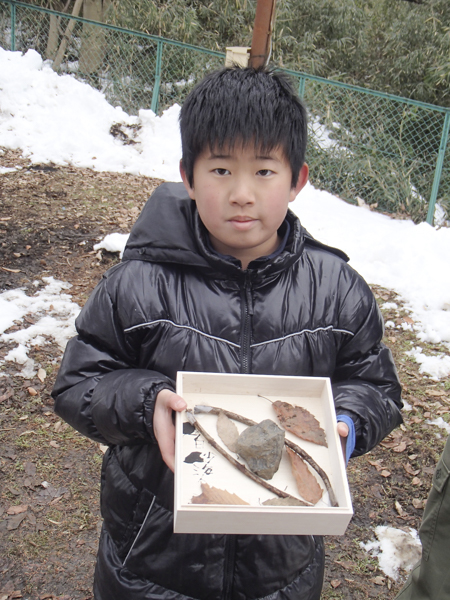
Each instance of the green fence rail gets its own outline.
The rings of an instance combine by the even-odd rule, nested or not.
[[[450,109],[423,103],[290,70],[284,69],[298,84],[299,93],[304,99],[309,111],[309,144],[307,155],[312,181],[315,186],[329,191],[352,203],[364,203],[377,210],[410,216],[417,222],[426,220],[433,225],[436,204],[450,217],[450,194],[449,161],[447,145],[450,125]],[[54,11],[14,0],[0,0],[0,46],[7,50],[24,52],[32,48],[51,61],[54,70],[60,73],[69,73],[102,91],[111,104],[120,106],[130,114],[136,114],[140,108],[150,108],[158,115],[174,103],[181,103],[192,88],[206,73],[223,65],[225,53],[211,50]]]

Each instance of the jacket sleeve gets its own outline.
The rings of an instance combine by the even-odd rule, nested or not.
[[[105,444],[129,445],[156,442],[152,428],[154,407],[157,393],[165,388],[174,390],[174,382],[163,374],[150,370],[137,368],[139,358],[126,341],[117,310],[109,293],[107,278],[103,278],[88,300],[76,321],[78,335],[68,342],[52,394],[55,401],[55,412],[81,433],[92,439]]]
[[[341,321],[343,328],[352,333],[339,350],[337,363],[332,379],[333,394],[337,414],[345,414],[351,418],[355,426],[356,445],[352,456],[358,456],[369,451],[397,426],[402,423],[401,409],[403,405],[401,398],[401,387],[390,350],[381,342],[384,332],[383,318],[373,295],[363,279],[358,277],[353,283],[341,308]]]

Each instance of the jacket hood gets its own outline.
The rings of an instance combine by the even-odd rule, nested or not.
[[[208,241],[208,234],[198,214],[195,203],[188,195],[183,183],[164,183],[157,188],[145,205],[132,230],[123,255],[123,261],[134,260],[163,263],[183,264],[209,271],[220,272],[231,276],[242,272],[239,261],[230,257],[222,257],[212,250]],[[292,211],[288,210],[287,216],[290,226],[290,234],[284,251],[274,259],[270,260],[259,259],[250,263],[249,269],[256,269],[267,274],[285,268],[298,260],[302,253],[305,245],[317,247],[337,255],[348,262],[347,254],[339,250],[322,244],[313,238],[302,226],[298,218]]]

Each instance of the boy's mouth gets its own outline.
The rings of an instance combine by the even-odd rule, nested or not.
[[[247,216],[236,216],[229,219],[232,221],[240,222],[244,223],[245,222],[249,222],[255,220],[254,218]]]
[[[235,216],[230,219],[230,223],[237,229],[242,231],[251,228],[252,226],[256,221],[257,220],[253,218],[248,216]]]

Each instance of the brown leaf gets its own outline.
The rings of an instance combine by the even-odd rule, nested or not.
[[[20,514],[27,511],[28,507],[28,505],[15,505],[17,506],[12,506],[7,510],[7,514],[10,515],[15,515]]]
[[[315,443],[327,447],[325,432],[320,426],[319,421],[308,411],[302,407],[294,406],[286,402],[276,401],[272,405],[277,415],[281,425],[284,429],[292,433],[301,439]]]
[[[26,474],[30,476],[34,476],[36,473],[36,465],[29,461],[27,461],[24,466],[24,470]]]
[[[401,443],[393,448],[393,451],[397,453],[400,453],[406,450],[407,445],[406,444],[403,440]]]
[[[336,579],[334,579],[330,581],[330,584],[333,589],[335,589],[341,585],[341,581]]]
[[[32,387],[28,387],[27,390],[30,396],[31,394],[31,396],[35,396],[39,393]]]
[[[389,477],[391,474],[391,472],[387,470],[382,470],[380,474],[385,478]]]
[[[411,483],[412,483],[412,485],[418,486],[422,485],[422,480],[420,478],[416,477],[414,477]]]
[[[382,461],[382,459],[381,459],[374,461],[370,460],[368,461],[371,465],[375,467],[377,471],[379,471],[383,470],[383,466],[381,465]]]
[[[429,396],[435,396],[437,397],[442,396],[446,396],[446,392],[443,390],[427,390],[426,394]]]
[[[384,585],[385,583],[385,578],[381,576],[377,576],[373,578],[372,577],[370,581],[377,585]]]
[[[305,506],[305,503],[295,498],[291,497],[285,498],[276,497],[267,500],[262,503],[265,506]]]
[[[221,410],[217,419],[216,425],[218,434],[220,438],[227,448],[232,452],[236,452],[236,446],[237,440],[239,436],[239,432],[234,422],[223,413]]]
[[[323,493],[323,490],[317,481],[315,477],[309,470],[306,464],[301,457],[288,447],[285,447],[291,463],[292,470],[295,478],[300,496],[305,500],[315,505],[322,497]]]
[[[13,516],[8,519],[7,522],[6,528],[10,531],[17,529],[25,518],[27,517],[26,513],[22,513]]]
[[[43,368],[39,368],[38,373],[37,371],[37,376],[39,380],[43,383],[46,377],[46,372]]]
[[[248,503],[244,501],[236,495],[227,491],[212,487],[205,483],[201,483],[202,495],[192,497],[191,502],[194,504],[210,504],[233,505],[248,505]]]
[[[404,515],[404,511],[401,506],[397,499],[395,502],[395,508],[400,517]]]
[[[414,498],[412,501],[413,506],[417,509],[420,509],[424,507],[424,501],[420,499]]]
[[[404,469],[409,475],[414,476],[418,475],[420,473],[420,469],[414,469],[410,463],[403,464],[403,466]]]

